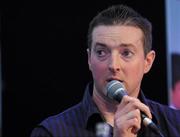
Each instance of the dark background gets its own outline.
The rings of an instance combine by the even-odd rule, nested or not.
[[[131,6],[152,22],[153,28],[153,48],[157,54],[155,62],[150,73],[145,76],[142,86],[147,97],[163,104],[168,104],[166,65],[166,42],[165,38],[166,34],[165,21],[165,5],[164,0],[153,0],[149,1],[131,0],[119,0],[115,1],[109,0],[97,1],[60,1],[27,1],[13,0],[15,1],[5,0],[1,6],[1,27],[2,49],[2,78],[3,82],[2,103],[2,127],[2,132],[4,137],[16,136],[19,137],[28,137],[33,128],[46,117],[56,114],[77,103],[82,99],[83,93],[87,82],[91,79],[91,75],[88,69],[86,50],[86,36],[89,22],[96,13],[113,4],[123,3]]]

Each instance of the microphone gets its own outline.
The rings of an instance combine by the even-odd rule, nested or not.
[[[113,80],[107,83],[105,92],[106,96],[113,100],[114,100],[120,103],[123,97],[123,96],[127,95],[127,93],[124,86],[120,81],[116,80]],[[150,128],[153,132],[157,133],[163,137],[162,133],[160,131],[153,121],[146,116],[142,111],[141,114],[141,118],[144,125],[146,127]]]

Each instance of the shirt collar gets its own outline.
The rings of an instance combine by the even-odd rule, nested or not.
[[[85,120],[86,124],[87,124],[89,117],[93,115],[94,114],[99,114],[100,116],[100,112],[97,107],[95,103],[92,98],[93,87],[93,83],[91,81],[86,87],[84,96],[83,97],[82,103],[85,116]]]
[[[87,86],[85,92],[82,102],[83,106],[85,121],[85,125],[87,130],[97,135],[97,128],[100,127],[105,126],[107,127],[102,129],[105,130],[103,129],[108,129],[110,130],[106,133],[108,134],[112,134],[113,129],[112,128],[108,123],[104,122],[104,121],[99,110],[98,109],[98,108],[92,98],[93,87],[93,83],[91,81]],[[100,126],[97,125],[102,125]]]

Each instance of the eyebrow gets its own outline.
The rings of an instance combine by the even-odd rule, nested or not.
[[[94,46],[98,46],[107,47],[107,44],[102,43],[98,42],[94,44],[96,45]]]
[[[134,47],[134,45],[130,43],[123,43],[118,46],[122,47]]]
[[[134,47],[134,45],[130,43],[121,43],[121,44],[117,46],[119,47]],[[95,42],[95,46],[97,46],[108,47],[108,45],[104,43],[97,42],[96,44]]]

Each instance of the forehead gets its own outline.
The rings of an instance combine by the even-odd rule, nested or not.
[[[133,26],[116,25],[114,26],[99,26],[95,28],[94,29],[92,33],[92,43],[95,44],[97,42],[103,43],[109,45],[115,45],[126,44],[139,45],[143,45],[143,33],[141,29]]]

